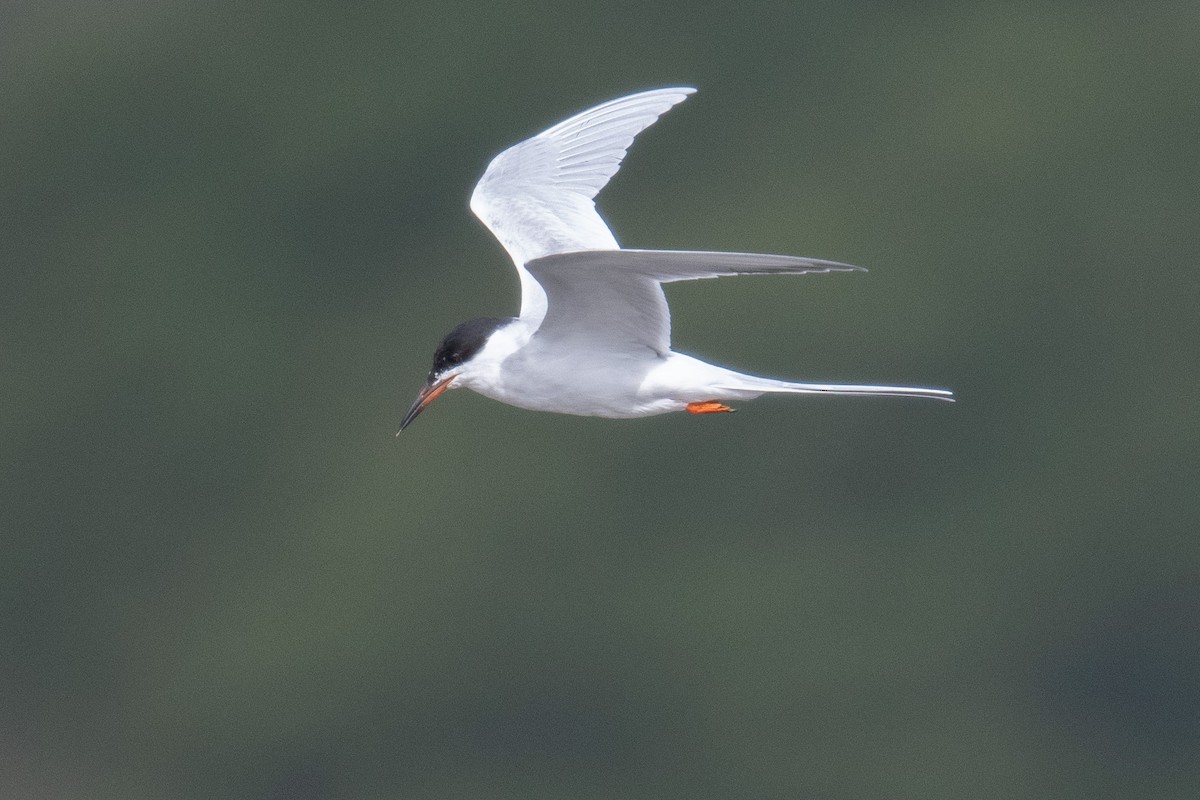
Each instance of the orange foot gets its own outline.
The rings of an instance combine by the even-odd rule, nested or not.
[[[736,410],[726,406],[717,401],[705,401],[703,402],[695,402],[687,404],[686,409],[690,414],[706,414],[726,412],[732,412]]]

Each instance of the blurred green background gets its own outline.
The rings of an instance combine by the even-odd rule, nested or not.
[[[1200,8],[1195,4],[585,4],[114,2],[49,1],[0,9],[0,797],[57,798],[1194,798],[1200,793],[1200,324]],[[527,413],[460,391],[440,401],[398,440],[392,437],[442,335],[463,318],[516,312],[518,286],[505,254],[465,208],[472,185],[497,151],[588,105],[639,89],[684,83],[702,90],[642,137],[599,205],[627,246],[782,252],[864,264],[871,273],[672,285],[678,349],[770,376],[952,387],[957,405],[895,399],[766,398],[712,419],[677,415],[622,422]]]

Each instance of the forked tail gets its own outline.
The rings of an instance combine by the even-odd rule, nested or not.
[[[738,379],[727,388],[737,391],[769,393],[820,394],[851,396],[898,396],[928,398],[954,402],[953,391],[936,388],[884,386],[872,385],[804,383],[782,381],[746,375],[738,375]]]

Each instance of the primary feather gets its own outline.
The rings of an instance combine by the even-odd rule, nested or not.
[[[525,268],[528,261],[556,253],[586,250],[616,250],[620,245],[594,207],[593,199],[615,174],[635,137],[668,110],[696,90],[689,87],[652,90],[620,98],[590,108],[502,152],[493,159],[472,193],[470,208],[507,250],[520,274],[522,294],[521,318],[536,327],[546,312],[546,294]]]
[[[660,283],[738,275],[795,274],[838,271],[858,271],[862,268],[830,261],[782,255],[697,251],[668,251],[619,249],[561,253],[532,260],[525,267],[545,291],[549,306],[537,335],[555,339],[603,342],[607,347],[622,350],[644,345],[663,355],[670,349],[670,311]]]

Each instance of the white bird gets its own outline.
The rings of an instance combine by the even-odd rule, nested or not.
[[[522,297],[519,317],[475,319],[457,326],[439,344],[427,382],[401,424],[402,431],[438,396],[450,388],[467,388],[498,401],[531,410],[613,418],[632,418],[685,410],[696,414],[732,411],[725,403],[748,400],[766,393],[910,396],[953,400],[951,391],[932,388],[787,382],[738,373],[671,350],[669,309],[661,286],[665,282],[750,274],[792,274],[861,270],[845,264],[802,257],[741,253],[621,249],[592,200],[615,174],[635,136],[696,90],[689,88],[665,88],[628,95],[590,108],[495,156],[475,188],[469,206],[509,253],[520,277]]]

